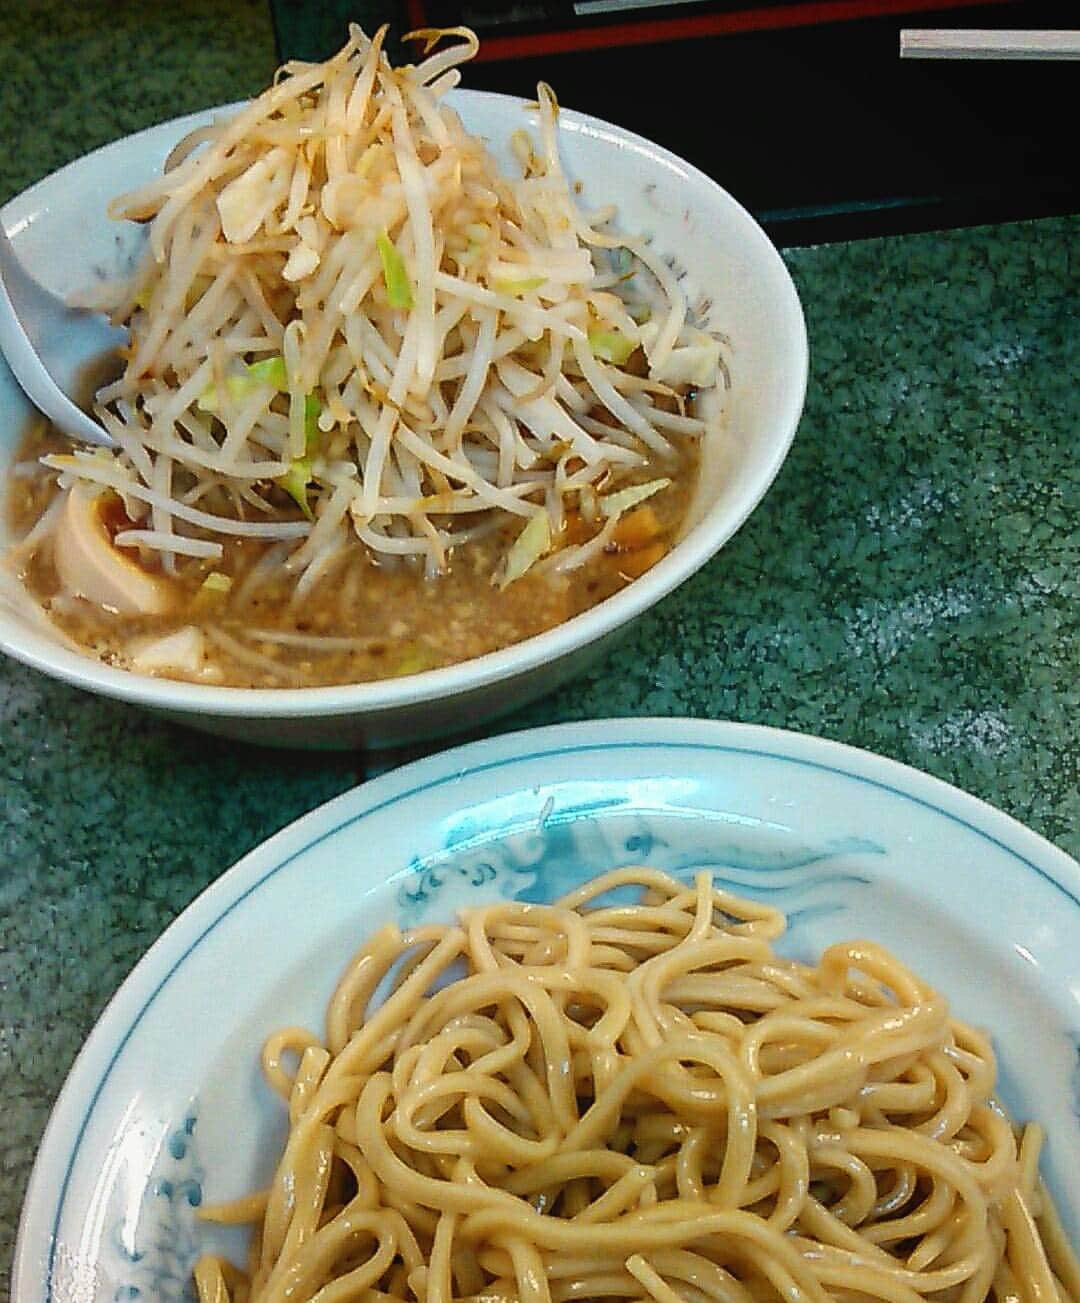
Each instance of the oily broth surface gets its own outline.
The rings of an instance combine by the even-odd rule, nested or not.
[[[670,473],[674,483],[648,501],[661,526],[653,547],[600,555],[566,575],[527,575],[500,591],[492,582],[493,571],[521,526],[520,521],[454,551],[448,573],[429,581],[413,569],[378,566],[358,539],[345,560],[298,603],[292,600],[292,579],[284,573],[246,593],[244,580],[269,546],[249,539],[227,543],[220,562],[181,560],[181,573],[174,579],[177,601],[168,615],[123,616],[60,592],[49,546],[38,551],[19,572],[24,584],[61,630],[91,656],[121,668],[130,668],[130,646],[141,638],[161,637],[192,624],[208,632],[208,666],[198,677],[169,672],[167,676],[235,687],[324,686],[389,678],[454,664],[515,644],[558,625],[617,592],[655,562],[672,545],[688,506],[697,470],[697,448],[684,444],[676,472],[668,464],[642,467],[626,482],[642,482]],[[71,448],[67,440],[40,424],[28,432],[15,458],[24,473],[11,477],[7,503],[11,537],[24,537],[58,492],[54,473],[30,468],[42,454]],[[207,593],[201,586],[210,571],[229,574],[233,586],[228,594]],[[288,644],[297,635],[333,640],[317,649]]]

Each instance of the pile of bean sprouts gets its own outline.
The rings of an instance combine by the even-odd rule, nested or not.
[[[63,485],[85,480],[117,491],[130,519],[114,541],[173,574],[181,558],[217,561],[230,538],[266,539],[302,593],[328,574],[357,540],[384,564],[410,558],[431,577],[445,570],[452,549],[493,529],[513,525],[499,577],[505,584],[532,566],[572,569],[607,544],[621,514],[677,475],[680,444],[706,432],[685,401],[689,391],[724,384],[720,341],[693,326],[679,277],[646,240],[612,232],[613,210],[582,212],[559,159],[557,100],[543,83],[534,108],[537,140],[518,129],[511,140],[521,175],[502,176],[486,147],[442,100],[479,44],[467,28],[415,34],[428,42],[421,63],[394,68],[383,51],[384,30],[369,38],[354,26],[343,49],[323,64],[285,64],[273,85],[235,116],[190,133],[172,152],[161,176],[112,204],[113,217],[149,223],[146,253],[130,278],[110,290],[112,317],[131,331],[122,375],[97,392],[95,410],[117,447],[47,457]],[[562,546],[559,537],[571,509],[595,528],[586,542]]]

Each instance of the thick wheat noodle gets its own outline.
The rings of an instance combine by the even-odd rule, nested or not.
[[[349,964],[327,1009],[326,1041],[295,1027],[269,1038],[262,1057],[267,1080],[289,1105],[289,1137],[269,1190],[202,1211],[210,1221],[258,1221],[247,1275],[213,1256],[201,1259],[195,1277],[201,1303],[541,1303],[608,1298],[646,1303],[982,1303],[1080,1303],[1080,1269],[1038,1173],[1041,1128],[1014,1129],[993,1098],[994,1062],[988,1039],[950,1018],[944,999],[880,947],[865,940],[831,946],[816,967],[785,960],[772,949],[785,924],[778,912],[719,890],[703,872],[691,887],[654,869],[625,868],[597,878],[550,906],[504,902],[467,910],[458,924],[376,932]],[[638,903],[604,902],[608,892],[636,887]]]

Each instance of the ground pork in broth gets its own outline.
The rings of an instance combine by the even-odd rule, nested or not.
[[[294,579],[277,565],[268,579],[251,574],[261,560],[272,561],[267,543],[237,539],[215,563],[180,558],[180,574],[171,581],[175,604],[167,615],[122,616],[61,590],[49,547],[40,548],[20,566],[20,578],[60,630],[90,655],[118,667],[133,668],[133,649],[184,628],[196,627],[205,633],[206,658],[198,673],[159,670],[168,677],[236,687],[320,686],[391,678],[457,663],[513,644],[548,630],[617,592],[661,559],[672,545],[686,511],[696,472],[697,447],[688,441],[679,448],[680,465],[644,465],[624,482],[645,482],[670,473],[673,484],[621,519],[613,545],[570,573],[528,574],[501,590],[492,579],[519,522],[455,550],[447,573],[428,581],[415,568],[378,565],[358,540],[343,562],[298,603],[293,602]],[[20,472],[9,481],[9,536],[24,537],[58,492],[55,474],[38,465],[39,456],[69,448],[62,437],[40,424],[28,433],[15,460]],[[121,501],[111,494],[101,514],[114,533],[125,524]],[[564,543],[582,542],[597,531],[570,513]],[[205,584],[209,574],[228,576],[227,592]],[[283,504],[282,515],[296,514]]]

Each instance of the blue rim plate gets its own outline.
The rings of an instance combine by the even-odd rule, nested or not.
[[[999,1056],[1001,1093],[1016,1117],[1042,1120],[1049,1135],[1044,1168],[1069,1232],[1080,1233],[1080,1107],[1080,864],[1002,813],[931,777],[888,760],[820,739],[742,724],[673,720],[613,720],[512,734],[450,750],[367,783],[302,818],[239,862],[200,896],[162,935],[114,996],[73,1067],[42,1140],[23,1211],[12,1286],[15,1303],[67,1300],[181,1299],[197,1252],[210,1248],[242,1255],[243,1235],[202,1227],[194,1216],[201,1200],[232,1197],[267,1180],[283,1134],[282,1111],[260,1079],[257,1051],[269,1030],[298,1021],[318,1031],[328,993],[353,950],[378,925],[448,919],[461,904],[497,898],[544,900],[617,863],[645,862],[682,875],[707,866],[730,887],[776,904],[789,914],[786,952],[808,958],[842,937],[868,936],[882,941],[949,995],[956,1014],[991,1030]]]

